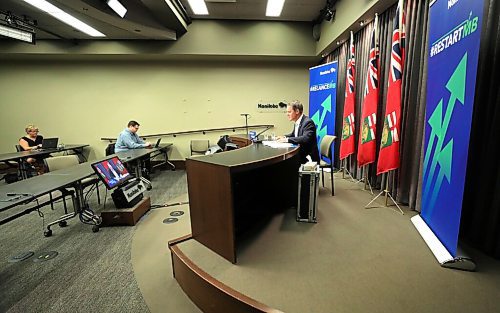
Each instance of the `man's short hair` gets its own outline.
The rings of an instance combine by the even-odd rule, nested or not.
[[[137,121],[131,120],[130,122],[129,120],[127,127],[131,127],[140,126],[140,125]]]
[[[298,110],[301,113],[303,113],[303,106],[299,100],[295,100],[291,102],[288,104],[294,111]]]

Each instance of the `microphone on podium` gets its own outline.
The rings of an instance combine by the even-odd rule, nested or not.
[[[256,143],[260,143],[263,141],[257,138],[259,137],[259,136],[271,128],[269,127],[266,128],[260,132],[255,135],[253,142]]]

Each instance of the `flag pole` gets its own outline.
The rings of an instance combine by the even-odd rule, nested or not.
[[[349,160],[352,154],[350,155],[345,158],[344,159],[344,166],[342,178],[345,179],[345,176],[346,174],[350,177],[352,181],[356,183],[357,182],[347,168],[347,160],[349,157]]]
[[[360,183],[362,182],[364,183],[363,190],[367,191],[367,185],[370,189],[370,193],[373,195],[374,194],[373,191],[371,184],[368,178],[368,168],[369,164],[366,164],[362,166],[363,173],[363,177],[360,179],[356,181],[356,183]]]
[[[389,190],[389,175],[394,171],[391,171],[386,174],[388,175],[385,182],[385,188],[366,205],[365,208],[366,209],[379,207],[380,206],[370,207],[370,206],[376,199],[383,195],[385,196],[385,206],[388,207],[388,200],[389,198],[398,209],[403,216],[405,214],[404,213],[392,196]],[[394,175],[392,176],[393,180],[393,185],[394,183]]]
[[[367,185],[368,185],[370,189],[370,193],[373,195],[374,194],[373,191],[371,184],[369,181],[368,176],[368,169],[369,165],[368,164],[363,166],[364,178],[363,177],[364,183],[364,190],[367,190]]]

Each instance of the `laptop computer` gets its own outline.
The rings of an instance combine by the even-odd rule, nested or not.
[[[44,138],[42,142],[42,146],[41,149],[56,149],[58,146],[58,138]]]
[[[158,148],[160,144],[162,138],[159,138],[154,146],[156,148]]]

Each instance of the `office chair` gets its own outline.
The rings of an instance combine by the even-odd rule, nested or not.
[[[191,155],[204,155],[209,148],[209,140],[191,140],[190,145]]]
[[[108,144],[108,145],[105,150],[105,154],[106,156],[111,155],[115,153],[115,143],[112,143]]]
[[[331,146],[336,138],[336,136],[330,135],[325,135],[322,139],[320,143],[320,165],[322,176],[322,185],[324,188],[324,168],[330,168],[331,178],[331,188],[332,196],[334,196],[334,186],[333,163],[333,158]],[[323,157],[329,158],[330,162],[323,161]]]
[[[71,167],[79,164],[79,160],[77,155],[72,154],[70,155],[56,156],[44,159],[45,166],[48,172],[53,171],[65,168]],[[99,181],[98,177],[88,177],[81,181],[82,188],[86,188],[95,184],[98,201],[100,205],[100,197],[98,185]],[[53,210],[52,196],[51,192],[49,195],[51,202],[51,207]],[[63,198],[65,210],[66,215],[67,214],[67,210],[64,198]]]

